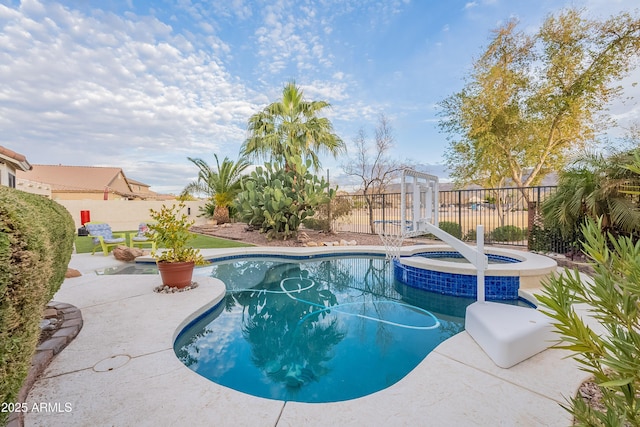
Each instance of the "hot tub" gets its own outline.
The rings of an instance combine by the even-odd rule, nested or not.
[[[394,275],[395,279],[409,286],[443,294],[475,298],[477,294],[477,273],[475,267],[464,259],[458,252],[446,245],[435,245],[426,247],[413,247],[409,250],[403,250],[401,258],[394,260]],[[485,252],[489,259],[489,265],[485,273],[485,297],[489,300],[499,300],[518,299],[520,289],[526,290],[540,287],[542,280],[557,270],[557,263],[550,258],[536,254],[514,250],[494,248],[485,248]]]

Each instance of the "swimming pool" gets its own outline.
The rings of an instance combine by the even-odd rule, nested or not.
[[[302,260],[275,258],[271,257],[226,260],[196,272],[220,278],[226,284],[227,294],[221,303],[195,320],[179,333],[174,344],[176,355],[186,366],[212,381],[245,393],[272,399],[303,402],[330,402],[357,398],[383,389],[399,381],[421,362],[437,345],[464,329],[464,308],[474,300],[432,294],[409,287],[394,280],[392,265],[381,256],[312,257]]]

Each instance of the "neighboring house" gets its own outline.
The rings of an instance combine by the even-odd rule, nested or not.
[[[152,192],[149,185],[143,183],[133,179],[129,178],[127,180],[134,193],[142,195],[146,194],[150,195],[154,195],[157,193]]]
[[[16,178],[16,188],[23,191],[30,193],[37,194],[48,198],[52,198],[51,190],[51,186],[45,183]]]
[[[149,185],[133,179],[127,178],[131,188],[136,196],[144,200],[174,200],[176,199],[175,195],[169,194],[163,194],[157,193],[151,190]]]
[[[127,179],[122,169],[114,167],[72,166],[54,165],[33,165],[32,170],[28,172],[18,172],[18,179],[45,183],[51,186],[51,198],[61,200],[137,200],[156,199],[158,195],[149,190],[149,186],[138,181]]]
[[[18,171],[22,172],[31,170],[32,168],[24,155],[15,152],[0,145],[0,185],[16,188],[16,175]]]

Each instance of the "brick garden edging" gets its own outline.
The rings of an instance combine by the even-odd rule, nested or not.
[[[56,310],[58,315],[62,315],[62,319],[55,333],[46,340],[38,345],[31,361],[31,366],[28,374],[18,395],[16,403],[23,403],[25,402],[29,392],[37,380],[51,362],[54,357],[61,351],[77,336],[83,325],[81,310],[71,304],[52,301],[47,304],[46,309],[52,309]],[[7,427],[24,427],[23,412],[14,412],[9,416]]]

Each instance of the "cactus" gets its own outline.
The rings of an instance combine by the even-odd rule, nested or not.
[[[264,167],[258,167],[243,184],[242,190],[236,199],[235,206],[242,220],[251,225],[257,226],[271,238],[281,238],[285,240],[296,235],[299,227],[303,220],[314,215],[316,207],[323,203],[327,203],[335,194],[335,189],[330,189],[327,181],[310,173],[311,163],[310,159],[303,163],[299,156],[289,156],[286,163],[286,167],[278,163],[265,163]]]

